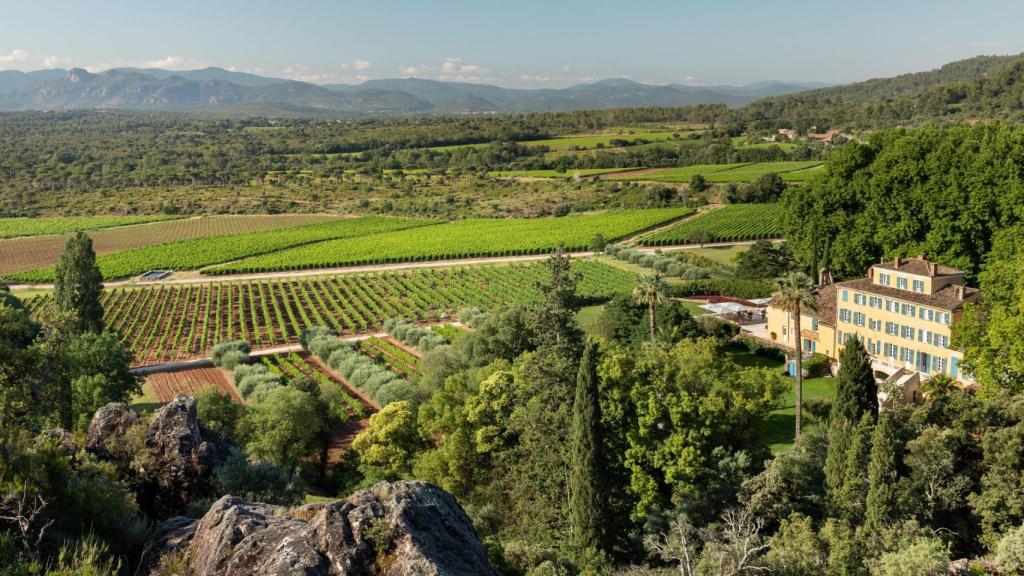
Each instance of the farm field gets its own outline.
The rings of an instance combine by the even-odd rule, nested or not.
[[[166,403],[172,401],[176,395],[181,394],[191,396],[209,388],[217,388],[221,393],[229,396],[236,401],[240,401],[240,397],[228,374],[223,369],[214,367],[201,367],[175,371],[153,373],[146,376],[145,384],[153,389],[157,402]]]
[[[158,221],[141,225],[127,225],[90,231],[89,235],[93,240],[94,251],[99,255],[198,238],[248,233],[327,222],[337,220],[341,216],[324,214],[283,214],[279,215],[223,215]],[[40,236],[0,239],[0,275],[53,265],[58,259],[68,236],[64,234],[48,234]]]
[[[105,291],[102,298],[107,326],[121,334],[135,354],[135,365],[147,365],[208,356],[213,345],[224,340],[245,339],[256,349],[297,343],[302,328],[318,325],[332,327],[338,334],[351,335],[377,331],[387,318],[404,317],[416,322],[438,321],[453,317],[455,310],[468,305],[489,308],[513,302],[532,302],[539,296],[536,286],[545,273],[541,264],[474,266],[311,277],[116,288]],[[603,299],[630,289],[635,275],[588,260],[576,260],[574,265],[582,274],[580,293],[587,297]],[[33,311],[44,305],[48,297],[43,296],[27,301]]]
[[[647,171],[642,176],[636,174],[608,175],[606,179],[617,180],[640,180],[671,183],[688,183],[694,175],[700,174],[710,183],[750,182],[767,173],[774,172],[778,174],[786,181],[801,182],[811,178],[822,170],[823,163],[819,161],[777,162],[714,164],[706,164]]]
[[[488,172],[491,177],[514,177],[537,178],[570,178],[609,174],[638,169],[636,168],[596,168],[592,169],[573,169],[562,171],[551,169],[503,171]]]
[[[176,219],[181,217],[162,215],[153,215],[149,216],[95,216],[32,218],[24,217],[0,218],[0,238],[7,238],[65,233],[80,230],[93,230],[135,224]]]
[[[782,204],[744,204],[728,205],[710,211],[640,239],[639,243],[644,246],[657,246],[692,243],[697,235],[705,235],[705,242],[719,242],[778,238],[781,234],[780,224]]]
[[[415,219],[368,216],[359,218],[343,219],[289,228],[224,236],[200,238],[124,251],[100,256],[96,260],[105,279],[113,279],[135,276],[153,269],[192,270],[206,266],[330,239],[366,236],[382,232],[426,225],[433,222]],[[53,279],[53,268],[27,270],[9,275],[12,279],[27,282],[45,282]]]
[[[272,372],[287,380],[303,376],[310,378],[318,383],[341,388],[345,396],[345,400],[350,417],[360,419],[377,410],[374,406],[352,391],[350,387],[331,371],[318,362],[314,361],[307,352],[290,352],[281,354],[274,354],[260,357],[260,361]]]
[[[599,233],[609,240],[616,240],[693,213],[690,208],[662,208],[658,209],[612,211],[595,214],[521,220],[468,219],[417,229],[404,230],[362,237],[327,241],[210,268],[202,271],[209,274],[248,273],[395,262],[546,253],[562,245],[571,250],[586,248],[594,235]]]

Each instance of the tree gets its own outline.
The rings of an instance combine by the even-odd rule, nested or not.
[[[899,447],[897,443],[895,424],[892,412],[881,413],[872,435],[870,461],[868,472],[868,488],[865,515],[865,530],[871,534],[878,535],[898,518],[898,501],[897,482],[898,478],[897,461]]]
[[[910,471],[909,478],[914,494],[920,503],[918,517],[928,522],[945,513],[953,513],[962,508],[972,484],[969,477],[958,469],[956,438],[958,433],[951,429],[930,425],[921,431],[917,438],[907,443],[907,451],[904,461]]]
[[[103,327],[103,309],[100,302],[103,278],[97,264],[91,238],[83,232],[79,231],[68,240],[57,264],[54,275],[54,285],[53,300],[58,309],[74,312],[74,327],[79,332],[100,332]]]
[[[736,273],[737,277],[747,279],[768,279],[780,277],[795,269],[796,263],[785,244],[776,245],[767,240],[757,240],[747,251],[738,253],[736,257],[737,266]]]
[[[574,359],[578,357],[582,347],[582,333],[576,321],[576,313],[580,307],[579,299],[576,292],[580,274],[572,269],[571,259],[560,245],[557,252],[545,261],[545,268],[548,275],[547,281],[537,284],[542,300],[533,308],[530,322],[537,347],[551,348]]]
[[[705,244],[711,242],[712,238],[711,234],[705,230],[696,230],[691,232],[687,235],[686,242],[689,244],[696,244],[703,248]]]
[[[213,470],[213,482],[218,494],[230,494],[251,501],[284,506],[294,506],[302,503],[305,491],[305,485],[298,470],[287,471],[265,460],[251,462],[241,450],[232,450],[227,459]]]
[[[948,574],[950,557],[948,545],[944,544],[941,539],[919,536],[907,542],[902,543],[897,549],[883,554],[879,557],[871,572],[872,576],[943,576]]]
[[[694,192],[699,193],[706,191],[709,187],[706,179],[700,174],[694,174],[690,180],[689,186],[690,190]]]
[[[799,513],[794,513],[787,518],[783,519],[774,535],[769,540],[770,549],[765,558],[774,573],[790,576],[817,576],[826,573],[827,555],[822,542],[815,531],[811,518]]]
[[[662,276],[658,273],[639,276],[633,289],[632,296],[634,302],[640,305],[646,305],[648,309],[649,335],[651,344],[655,344],[655,309],[657,304],[666,300],[668,288]]]
[[[815,310],[816,306],[810,279],[804,274],[799,271],[788,275],[784,280],[779,282],[778,289],[773,295],[773,302],[788,313],[793,321],[794,328],[792,333],[795,340],[795,433],[798,437],[801,433],[803,372],[802,354],[801,315],[804,310]]]
[[[849,422],[858,422],[863,414],[868,413],[875,417],[878,413],[877,385],[875,380],[870,357],[858,339],[854,338],[847,342],[840,358],[840,367],[837,377],[836,394],[831,413],[831,419],[844,419]]]
[[[589,243],[589,249],[593,252],[603,252],[609,243],[603,234],[597,232],[591,239]]]
[[[199,392],[196,396],[198,420],[205,426],[229,438],[236,438],[239,423],[244,415],[245,405],[235,401],[228,395],[223,393],[215,387],[211,387]]]
[[[71,382],[72,417],[77,420],[77,427],[83,431],[88,425],[94,412],[105,404],[113,402],[125,402],[131,397],[141,392],[141,379],[130,372],[131,352],[125,348],[119,336],[108,330],[101,333],[85,332],[74,337],[67,344],[62,361],[63,372],[59,377]]]
[[[872,438],[873,422],[869,414],[864,414],[857,425],[852,428],[849,441],[844,468],[844,473],[838,495],[834,499],[830,494],[830,500],[841,506],[839,514],[844,521],[850,525],[858,525],[862,523],[864,517],[869,484],[867,469],[869,464],[872,447]]]
[[[320,424],[318,411],[314,400],[308,394],[291,387],[284,386],[276,388],[269,392],[263,401],[251,404],[248,413],[243,421],[244,437],[248,439],[245,446],[248,454],[256,458],[267,460],[285,468],[293,468],[314,449]]]
[[[409,476],[411,470],[412,460],[420,443],[415,412],[410,401],[398,401],[387,405],[369,418],[369,426],[355,438],[352,447],[359,455],[359,466],[365,477],[376,480],[395,480]]]
[[[956,379],[945,373],[939,373],[931,375],[921,383],[921,390],[924,397],[930,401],[943,397],[949,396],[954,391],[958,389]]]
[[[628,343],[640,343],[649,340],[649,329],[646,325],[648,312],[645,306],[634,301],[631,294],[620,294],[606,304],[598,324],[599,333],[606,338]],[[692,338],[702,335],[703,329],[681,302],[669,300],[656,308],[655,315],[656,332],[657,338],[662,344],[671,345],[685,338]]]
[[[573,541],[578,550],[601,549],[604,501],[606,497],[602,480],[603,466],[601,456],[602,444],[601,416],[596,368],[597,360],[593,342],[588,342],[582,355],[577,379],[575,399],[573,409],[571,466],[569,484],[571,497],[570,502],[571,527],[573,531]]]

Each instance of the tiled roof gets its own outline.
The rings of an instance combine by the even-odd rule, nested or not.
[[[912,258],[908,259],[902,259],[900,264],[897,268],[895,261],[890,261],[874,265],[874,267],[879,269],[892,270],[922,276],[932,276],[929,267],[931,263],[925,260],[918,258]],[[936,276],[951,275],[963,274],[959,270],[940,264],[936,264]]]
[[[819,288],[815,294],[816,304],[816,310],[805,304],[801,306],[801,314],[807,316],[818,319],[820,324],[832,327],[836,327],[836,299],[837,291],[834,284]],[[782,308],[773,302],[771,305],[777,308]]]
[[[979,292],[977,288],[963,287],[964,295],[963,300],[956,296],[957,285],[948,285],[932,294],[917,293],[886,286],[876,285],[868,278],[855,280],[837,283],[837,286],[919,304],[952,311],[957,309],[974,298]]]

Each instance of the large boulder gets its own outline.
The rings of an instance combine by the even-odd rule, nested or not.
[[[158,555],[175,554],[187,560],[190,574],[197,576],[235,576],[244,574],[326,576],[370,575],[495,575],[483,548],[467,516],[454,497],[437,486],[417,481],[380,484],[340,501],[308,505],[292,510],[246,501],[227,495],[216,502],[198,523],[190,524],[182,519],[173,519],[157,530],[159,542],[151,543],[142,565],[149,568],[159,563]]]
[[[122,403],[110,403],[98,409],[94,415],[87,432],[86,443],[87,450],[103,458],[111,458],[121,455],[124,447],[124,438],[129,429],[140,422],[139,415],[126,405]]]
[[[198,421],[195,398],[180,395],[155,412],[146,430],[141,447],[130,445],[125,436],[128,429],[140,422],[139,416],[124,404],[108,404],[97,411],[89,428],[86,448],[103,458],[132,461],[135,465],[133,483],[140,506],[153,517],[164,518],[183,513],[192,499],[209,494],[211,469],[225,460],[230,452],[232,445],[217,434],[202,427]]]

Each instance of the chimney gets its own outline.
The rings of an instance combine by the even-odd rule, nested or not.
[[[924,252],[919,253],[917,260],[922,260],[922,261],[926,259],[926,257]]]
[[[962,285],[956,285],[955,288],[955,295],[957,299],[958,300],[962,301],[964,298],[964,286]]]
[[[937,264],[933,262],[928,262],[928,265],[929,275],[933,277],[937,276]]]
[[[902,262],[902,258],[898,256],[897,256],[894,261],[894,268],[898,269],[901,266]]]

